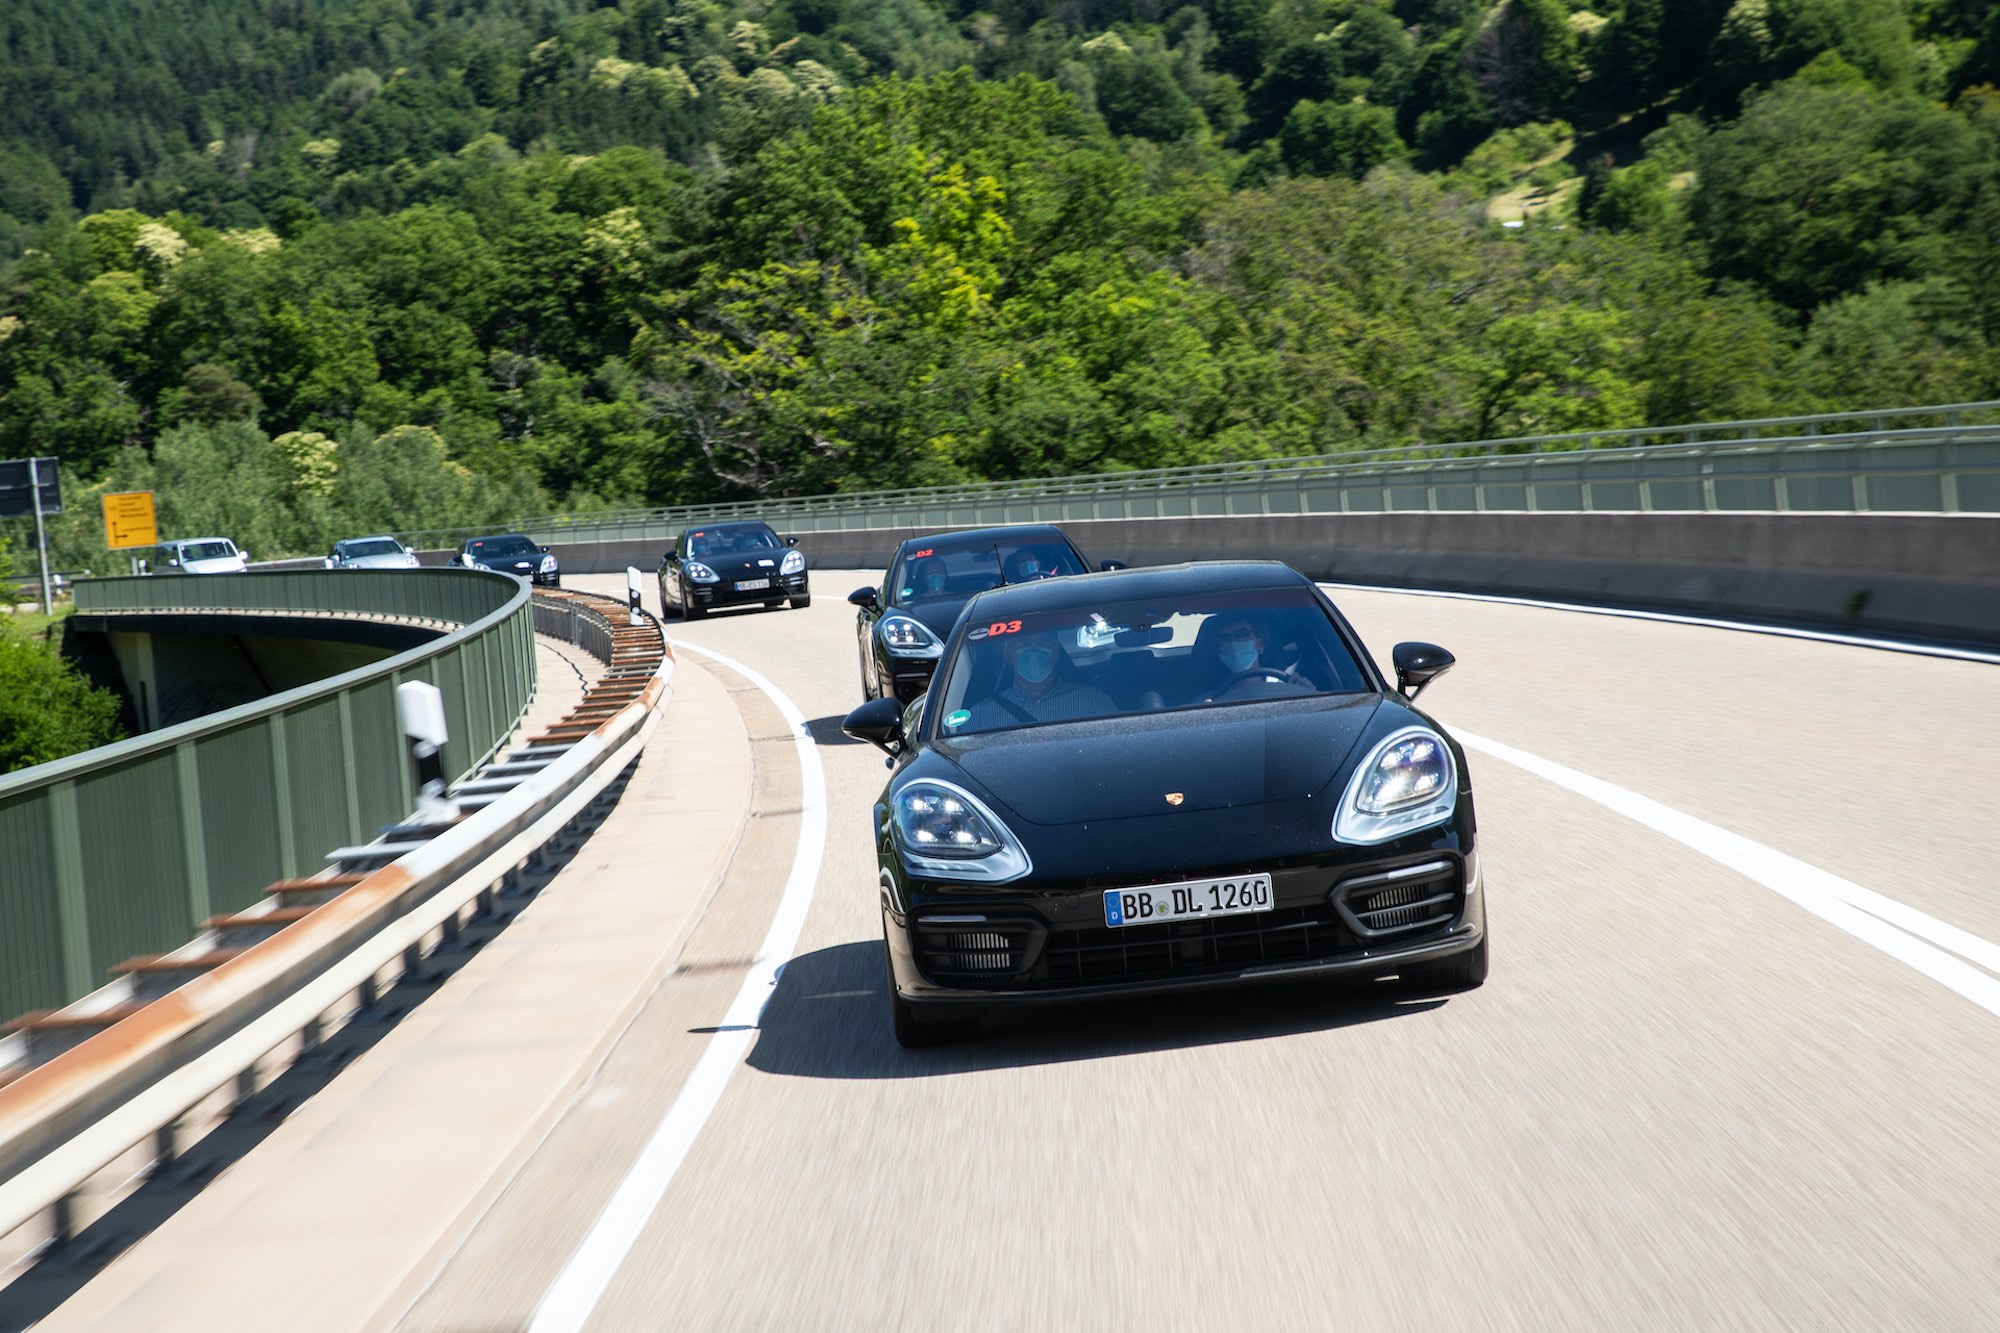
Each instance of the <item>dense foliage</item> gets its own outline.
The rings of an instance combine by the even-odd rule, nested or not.
[[[63,757],[123,738],[120,716],[123,705],[117,693],[93,685],[51,642],[53,626],[44,626],[38,634],[33,624],[40,616],[15,616],[11,604],[0,608],[0,774]],[[0,542],[0,585],[11,585],[13,565],[7,546]]]
[[[2000,397],[2000,8],[1968,0],[1500,0],[1201,0],[1175,9],[1145,1],[623,0],[213,0],[200,6],[15,0],[0,14],[0,456],[61,458],[69,508],[54,530],[59,567],[106,566],[94,497],[107,490],[154,489],[170,536],[226,532],[259,556],[316,550],[340,534],[494,521],[534,511],[1164,465],[1433,440]]]

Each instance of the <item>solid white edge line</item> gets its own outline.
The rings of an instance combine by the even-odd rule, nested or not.
[[[1502,595],[1318,581],[1320,587],[1331,590],[1389,594],[1482,602],[1736,631],[1956,660],[2000,665],[2000,652],[1810,629],[1631,608],[1609,607]]]
[[[803,713],[763,675],[729,657],[682,642],[676,648],[690,648],[744,676],[770,698],[793,730],[802,776],[801,820],[795,858],[777,910],[748,975],[679,1094],[597,1220],[538,1304],[528,1326],[535,1333],[572,1333],[585,1325],[644,1229],[750,1047],[757,1023],[802,930],[824,855],[826,810],[824,773]]]
[[[2000,981],[1909,932],[1914,931],[1991,966],[2000,959],[2000,949],[1945,923],[1797,859],[1625,789],[1518,749],[1452,728],[1451,734],[1466,748],[1513,765],[1597,803],[1675,841],[1777,893],[1830,924],[1924,974],[1996,1016],[2000,1016]]]

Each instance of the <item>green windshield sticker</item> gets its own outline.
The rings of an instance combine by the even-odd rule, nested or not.
[[[961,709],[948,714],[944,720],[944,725],[952,729],[962,725],[970,720],[971,715],[969,711]]]

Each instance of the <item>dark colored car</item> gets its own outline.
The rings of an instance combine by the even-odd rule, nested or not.
[[[857,589],[847,600],[858,608],[857,637],[864,698],[891,697],[907,702],[926,692],[943,648],[943,641],[970,597],[1000,586],[1086,572],[1091,566],[1059,528],[1047,525],[1021,525],[935,534],[904,541],[890,559],[881,587]],[[1122,568],[1118,561],[1106,561],[1104,569]]]
[[[657,575],[663,615],[676,610],[686,619],[694,619],[714,608],[758,604],[774,609],[788,602],[795,609],[810,605],[809,577],[805,555],[796,549],[797,537],[783,539],[766,523],[754,521],[714,523],[684,531],[662,559]]]
[[[883,698],[848,715],[843,730],[888,751],[894,773],[873,808],[890,997],[896,1039],[909,1046],[960,1036],[996,1006],[1335,975],[1388,976],[1443,990],[1476,986],[1487,977],[1486,917],[1470,784],[1461,747],[1411,700],[1454,660],[1446,650],[1417,642],[1396,645],[1393,688],[1323,590],[1279,562],[1224,562],[1102,573],[986,592],[969,602],[926,698],[906,708]]]
[[[530,580],[536,586],[560,587],[559,562],[546,546],[538,546],[527,537],[517,533],[468,538],[447,562],[450,566],[471,569],[475,568],[516,575]]]

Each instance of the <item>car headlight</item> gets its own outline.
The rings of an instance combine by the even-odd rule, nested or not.
[[[802,553],[794,549],[786,552],[780,563],[780,575],[796,575],[804,572],[806,567],[805,559]]]
[[[336,561],[330,557],[323,560],[323,567],[330,570],[336,568]]]
[[[684,573],[691,582],[706,584],[719,582],[719,576],[707,566],[698,562],[689,561],[684,566]]]
[[[943,781],[923,780],[907,784],[893,799],[891,816],[895,840],[907,865],[933,877],[1001,884],[1027,874],[1032,867],[1024,848],[993,812],[963,789]]]
[[[418,558],[414,552],[405,552],[405,562],[408,567],[418,567],[419,563]]]
[[[942,655],[944,645],[941,640],[920,621],[906,615],[891,615],[880,621],[879,630],[884,647],[893,655],[903,657],[936,658]]]
[[[539,572],[545,574],[556,572],[558,567],[557,558],[551,554],[545,554],[542,558],[539,565]]]
[[[1450,820],[1456,809],[1457,777],[1450,748],[1437,733],[1422,727],[1408,727],[1393,734],[1375,746],[1346,787],[1332,833],[1341,842],[1367,844],[1382,842]]]

